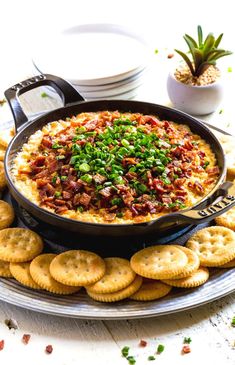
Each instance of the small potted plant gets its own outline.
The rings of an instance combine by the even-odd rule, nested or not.
[[[223,96],[223,83],[221,77],[221,72],[216,65],[217,60],[222,57],[233,54],[232,52],[219,48],[223,34],[220,34],[218,38],[215,38],[213,34],[209,33],[203,41],[203,34],[201,26],[198,26],[197,30],[198,34],[198,42],[187,34],[184,35],[184,39],[188,45],[189,51],[189,56],[185,53],[176,49],[174,50],[183,58],[182,62],[174,71],[169,74],[167,82],[167,89],[170,100],[176,108],[191,114],[200,115],[208,114],[216,110]]]

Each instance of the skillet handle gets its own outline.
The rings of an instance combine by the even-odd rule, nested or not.
[[[8,102],[12,112],[14,118],[16,131],[24,124],[28,122],[28,119],[26,115],[23,110],[19,100],[19,96],[24,93],[30,90],[40,86],[47,85],[53,87],[61,97],[65,106],[68,104],[77,102],[85,100],[76,90],[71,84],[63,79],[53,75],[47,74],[42,74],[30,78],[19,83],[14,85],[10,88],[5,91],[5,96]]]
[[[199,224],[211,221],[218,216],[224,213],[235,205],[235,196],[229,193],[230,188],[234,185],[230,182],[225,182],[211,196],[202,203],[204,207],[203,209],[189,209],[179,212],[169,214],[161,217],[153,221],[147,222],[148,225],[154,225],[158,226],[164,222],[174,222],[178,224],[184,223],[195,224]]]

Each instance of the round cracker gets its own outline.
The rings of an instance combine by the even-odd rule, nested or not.
[[[2,146],[0,144],[0,161],[3,161],[5,156],[6,149]]]
[[[130,262],[132,269],[138,274],[144,277],[152,279],[166,279],[174,277],[182,273],[188,261],[186,254],[183,251],[176,247],[171,245],[156,245],[141,250],[134,254],[131,259]]]
[[[216,223],[217,225],[226,227],[232,229],[234,232],[235,230],[235,207],[233,207],[223,214],[215,218]]]
[[[4,201],[0,200],[0,230],[8,227],[11,225],[14,219],[14,211],[11,205]]]
[[[6,180],[4,168],[4,164],[1,160],[0,163],[0,191],[4,189],[6,186],[7,185]]]
[[[1,260],[0,261],[0,277],[12,277],[12,275],[9,268],[9,262],[8,262]]]
[[[130,298],[131,299],[138,301],[149,301],[158,299],[165,296],[171,291],[172,287],[172,286],[166,284],[160,281],[155,280],[151,281],[144,281],[138,291],[131,295]]]
[[[226,268],[234,268],[235,266],[235,259],[232,260],[225,264],[220,266],[217,267],[219,268],[223,268],[221,269]]]
[[[126,287],[131,284],[135,278],[136,274],[131,268],[128,260],[122,258],[114,257],[104,258],[106,269],[105,274],[99,281],[92,285],[86,287],[90,292],[97,293],[111,293],[116,292]]]
[[[30,266],[30,262],[23,262],[21,263],[10,263],[10,271],[12,275],[17,281],[25,286],[29,287],[33,289],[41,289],[41,288],[33,279],[30,273],[29,266]]]
[[[141,287],[142,281],[143,279],[139,276],[137,274],[134,280],[130,285],[123,289],[119,291],[112,293],[101,294],[95,293],[92,292],[87,289],[87,294],[93,299],[97,301],[104,302],[116,302],[127,298],[134,294]]]
[[[201,266],[216,267],[224,264],[230,261],[235,258],[235,233],[231,230],[229,228],[216,226],[211,226],[198,231],[190,238],[186,244],[187,247],[194,251],[198,254],[200,261]]]
[[[177,279],[171,279],[163,280],[163,282],[174,287],[185,288],[191,288],[199,286],[203,284],[208,280],[209,276],[209,270],[205,267],[199,267],[199,269],[191,275],[185,278]]]
[[[1,130],[0,139],[0,144],[2,147],[7,148],[9,143],[10,143],[11,139],[14,137],[14,133],[15,134],[13,129],[7,129],[2,131]]]
[[[72,294],[80,290],[80,287],[70,286],[64,285],[58,282],[51,276],[49,268],[52,261],[56,256],[56,254],[42,254],[34,258],[30,264],[29,269],[31,275],[34,281],[43,289],[55,294],[61,294],[63,295]]]
[[[59,282],[66,285],[77,286],[86,286],[94,283],[100,280],[104,276],[105,272],[105,262],[101,257],[94,253],[89,251],[81,250],[71,250],[62,253],[56,256],[51,263],[50,268],[50,272],[53,278]]]
[[[219,140],[222,145],[225,155],[227,170],[229,176],[234,178],[235,176],[235,151],[234,147],[235,143],[235,137],[233,136],[221,134],[218,134],[217,136]]]
[[[36,256],[42,252],[43,248],[43,242],[40,236],[36,233],[28,229],[20,228],[7,228],[0,231],[0,259],[11,262],[23,262],[32,260]]]
[[[173,245],[183,251],[186,255],[188,259],[188,261],[185,267],[184,268],[182,273],[173,278],[173,279],[177,279],[184,278],[189,276],[199,268],[200,264],[200,260],[198,256],[195,252],[191,250],[186,247],[178,245]]]

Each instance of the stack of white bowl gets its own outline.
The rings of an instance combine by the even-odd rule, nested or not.
[[[131,99],[135,97],[139,88],[143,82],[145,73],[150,57],[149,47],[144,39],[134,31],[122,26],[114,24],[85,24],[64,30],[60,34],[54,35],[44,43],[39,52],[37,49],[33,57],[33,63],[36,72],[49,73],[59,76],[66,79],[72,83],[85,99],[89,100],[104,99]]]

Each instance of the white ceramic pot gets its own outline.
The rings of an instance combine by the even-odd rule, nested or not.
[[[176,80],[172,72],[168,74],[167,85],[167,89],[169,97],[171,101],[175,108],[183,111],[190,114],[199,115],[203,115],[211,113],[216,110],[220,103],[223,97],[223,86],[221,78],[216,82],[205,86],[194,86],[185,84],[180,82]]]

